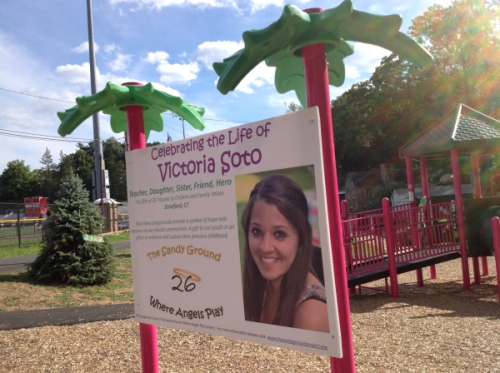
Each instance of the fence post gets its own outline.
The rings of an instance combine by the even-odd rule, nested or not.
[[[17,207],[17,224],[18,242],[18,247],[21,248],[21,234],[20,217],[20,205],[18,202]]]
[[[340,202],[341,206],[341,216],[342,220],[349,220],[349,215],[348,204],[346,200],[343,200]]]
[[[386,238],[386,243],[387,253],[389,265],[389,271],[391,287],[391,296],[395,298],[399,297],[399,291],[397,275],[397,271],[395,253],[395,230],[392,216],[390,203],[388,197],[382,199],[382,204],[384,220],[384,226]]]
[[[498,293],[499,303],[500,301],[500,218],[498,217],[493,217],[491,221],[492,225],[493,240],[494,248],[494,253],[496,265],[497,277],[497,283]]]

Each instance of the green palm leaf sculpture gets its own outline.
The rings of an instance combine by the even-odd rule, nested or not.
[[[63,112],[57,112],[58,117],[62,121],[57,132],[63,137],[70,134],[84,121],[92,115],[101,111],[111,116],[110,122],[113,132],[118,133],[127,131],[127,118],[125,106],[138,105],[143,106],[144,124],[146,138],[148,138],[151,130],[159,132],[163,131],[163,120],[161,114],[168,110],[173,112],[199,130],[203,130],[205,125],[202,117],[206,109],[191,104],[180,98],[155,89],[151,83],[142,86],[136,85],[129,85],[123,86],[108,82],[105,89],[93,95],[77,97],[76,101],[77,105]]]
[[[264,29],[247,31],[243,33],[244,48],[224,60],[213,64],[214,69],[219,77],[217,88],[223,95],[235,89],[244,77],[262,61],[266,61],[267,66],[276,66],[275,85],[278,92],[283,93],[294,90],[303,106],[305,106],[305,90],[302,57],[302,47],[324,42],[328,64],[330,84],[337,86],[342,85],[345,79],[345,69],[343,59],[355,51],[349,41],[361,42],[383,47],[417,65],[425,66],[432,62],[432,57],[427,50],[411,37],[399,31],[403,19],[398,15],[381,16],[355,10],[351,0],[345,0],[337,7],[318,13],[309,14],[292,5],[286,5],[280,19]]]

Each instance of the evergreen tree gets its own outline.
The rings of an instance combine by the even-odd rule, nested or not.
[[[65,179],[70,176],[74,175],[74,169],[73,169],[71,156],[67,155],[64,154],[61,149],[60,154],[60,161],[58,167],[58,179],[61,180]]]
[[[42,183],[41,187],[42,191],[44,197],[48,197],[52,202],[52,195],[56,185],[55,174],[56,166],[53,160],[50,150],[47,148],[40,161],[40,163],[44,166],[42,169]]]
[[[71,285],[86,285],[103,284],[110,281],[113,273],[112,263],[113,247],[107,242],[92,242],[84,241],[82,233],[96,235],[102,232],[103,219],[97,206],[90,203],[88,197],[88,192],[84,189],[82,181],[77,176],[70,176],[63,180],[59,191],[54,213],[50,219],[44,245],[39,255],[33,263],[28,266],[28,270],[33,280],[41,282],[61,282]]]

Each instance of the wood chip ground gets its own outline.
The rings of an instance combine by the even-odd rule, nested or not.
[[[471,291],[462,291],[460,259],[437,266],[438,280],[429,280],[429,270],[424,268],[425,288],[416,288],[414,272],[399,276],[401,297],[394,299],[386,294],[363,289],[363,295],[351,296],[351,312],[357,372],[500,372],[500,305],[498,301],[494,260],[489,258],[489,276],[482,277],[482,285],[473,285]],[[141,372],[138,324],[133,319],[124,321],[91,323],[72,326],[35,328],[0,332],[0,372]],[[158,334],[160,369],[165,372],[329,372],[329,359],[325,357],[219,337],[159,327]],[[383,280],[369,286],[383,286]]]

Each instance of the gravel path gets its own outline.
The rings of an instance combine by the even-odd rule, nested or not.
[[[424,270],[425,288],[416,288],[414,272],[399,276],[401,297],[396,300],[385,294],[363,289],[363,294],[351,297],[351,307],[357,372],[500,372],[500,306],[497,295],[494,261],[489,257],[490,276],[484,277],[482,285],[474,285],[471,292],[462,291],[460,259],[438,265],[438,280],[429,280],[428,268]],[[138,325],[132,320],[120,320],[64,326],[34,328],[0,332],[0,372],[141,372]],[[329,360],[325,357],[223,338],[159,327],[158,332],[161,372],[329,372]]]

